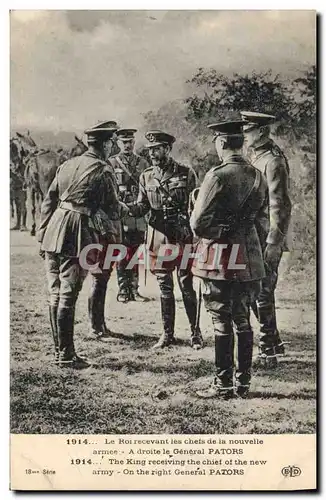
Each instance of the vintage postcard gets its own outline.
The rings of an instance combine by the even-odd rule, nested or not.
[[[11,341],[10,486],[12,490],[167,490],[264,491],[317,490],[316,396],[316,106],[316,12],[312,10],[152,10],[10,10],[10,250],[10,335]]]

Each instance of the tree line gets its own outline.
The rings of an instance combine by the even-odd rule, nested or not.
[[[214,122],[240,118],[240,110],[248,110],[269,113],[275,115],[277,120],[272,129],[273,136],[284,151],[289,160],[291,173],[291,193],[293,205],[292,215],[293,229],[294,263],[300,267],[315,259],[316,241],[316,165],[317,139],[317,75],[316,66],[312,65],[292,80],[283,78],[271,71],[226,75],[212,69],[199,68],[192,77],[185,82],[188,94],[185,98],[168,102],[158,109],[144,114],[145,128],[161,128],[175,135],[177,139],[173,152],[180,160],[192,165],[201,180],[205,174],[218,160],[207,125]]]

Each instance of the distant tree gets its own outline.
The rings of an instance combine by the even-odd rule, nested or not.
[[[188,96],[184,100],[170,101],[156,110],[144,115],[146,129],[155,128],[162,129],[176,136],[177,140],[173,148],[172,156],[193,166],[201,181],[206,171],[219,163],[212,139],[212,135],[207,129],[208,124],[222,120],[240,118],[240,110],[249,110],[269,113],[278,117],[273,132],[278,136],[277,142],[286,153],[290,163],[291,177],[292,219],[295,256],[293,263],[294,268],[301,268],[315,259],[316,209],[315,203],[316,191],[316,121],[317,99],[316,67],[312,66],[294,80],[285,82],[271,72],[247,74],[243,75],[236,73],[231,76],[222,75],[213,69],[208,70],[200,68],[188,82]]]
[[[314,153],[316,149],[316,124],[317,102],[317,83],[316,66],[314,65],[304,72],[302,76],[294,80],[291,86],[292,98],[292,102],[291,113],[293,122],[294,122],[298,137],[301,139],[301,143],[305,143],[304,149]]]
[[[215,69],[207,70],[200,68],[197,72],[188,82],[191,86],[195,86],[195,90],[192,96],[185,99],[188,109],[188,119],[209,123],[213,120],[217,121],[225,119],[235,119],[240,117],[240,110],[246,110],[257,111],[275,114],[280,121],[292,122],[291,109],[292,101],[292,97],[289,93],[286,85],[280,80],[279,75],[274,76],[271,71],[241,75],[236,73],[231,77],[218,73]]]
[[[190,95],[183,100],[177,100],[166,103],[160,108],[144,115],[145,123],[148,128],[161,128],[177,136],[177,141],[173,149],[173,153],[182,160],[188,161],[199,172],[205,171],[218,162],[212,141],[212,136],[207,129],[208,124],[219,120],[240,118],[240,110],[247,110],[258,111],[273,114],[278,118],[272,132],[285,142],[288,148],[301,148],[309,152],[314,152],[316,143],[316,68],[314,65],[292,82],[283,82],[278,75],[273,75],[271,71],[241,75],[237,72],[231,76],[220,74],[214,69],[199,68],[193,77],[187,81]]]
[[[301,99],[300,100],[301,106],[298,112],[299,116],[305,117],[307,119],[314,119],[316,115],[317,95],[317,83],[316,66],[314,65],[304,72],[302,76],[294,80],[293,86],[297,87]]]

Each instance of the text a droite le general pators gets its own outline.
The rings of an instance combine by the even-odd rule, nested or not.
[[[244,455],[244,448],[239,445],[263,445],[263,439],[229,439],[215,438],[201,439],[185,438],[181,439],[175,438],[153,439],[133,439],[120,438],[114,443],[118,448],[111,449],[97,449],[93,451],[94,455],[101,456],[101,466],[111,466],[113,469],[94,469],[93,474],[112,475],[116,474],[131,475],[155,475],[159,476],[168,475],[244,475],[246,466],[259,466],[266,465],[267,460],[251,460]],[[113,444],[111,440],[105,440],[105,444]],[[144,448],[144,444],[149,447]]]

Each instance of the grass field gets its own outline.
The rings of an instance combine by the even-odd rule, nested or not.
[[[87,339],[87,295],[89,284],[87,279],[78,302],[75,333],[77,352],[85,355],[95,364],[88,370],[79,372],[68,369],[61,370],[53,365],[52,345],[47,310],[47,295],[42,261],[38,255],[36,241],[27,233],[11,232],[11,430],[15,433],[227,433],[315,433],[315,402],[316,348],[314,279],[312,275],[284,273],[280,280],[277,299],[279,323],[283,339],[291,342],[286,355],[280,362],[276,370],[268,372],[258,368],[254,373],[250,398],[246,400],[221,401],[217,400],[202,401],[195,397],[195,390],[210,383],[213,372],[214,344],[210,319],[204,310],[202,314],[202,327],[206,345],[202,351],[193,351],[188,344],[189,334],[179,292],[177,306],[177,329],[178,345],[160,352],[150,350],[161,330],[157,284],[153,276],[149,278],[147,292],[154,300],[148,303],[121,304],[116,302],[116,275],[112,277],[107,297],[106,318],[114,336],[108,344]],[[166,390],[164,400],[156,396]],[[257,332],[257,323],[253,322]]]

